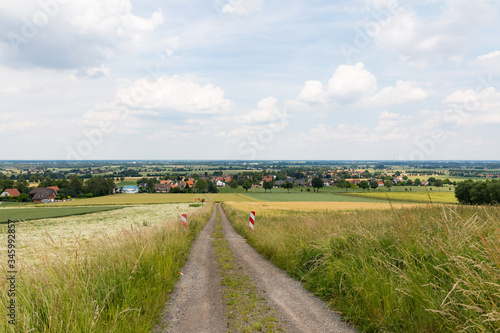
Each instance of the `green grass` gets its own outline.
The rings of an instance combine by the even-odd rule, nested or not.
[[[217,224],[212,237],[212,241],[222,279],[221,282],[224,306],[226,311],[228,332],[283,332],[280,324],[277,320],[274,311],[258,291],[255,285],[236,260],[225,237],[221,223],[220,210],[217,213]]]
[[[0,209],[0,223],[6,223],[9,219],[15,221],[23,221],[70,216],[87,214],[119,209],[124,207],[108,206],[106,207],[81,207],[59,208],[55,207],[33,208],[10,208]]]
[[[248,193],[244,195],[250,198],[263,201],[308,201],[331,202],[381,202],[381,200],[377,199],[358,197],[354,197],[342,195],[342,193],[334,194],[326,192],[321,192],[317,193],[304,191],[305,192],[294,192],[286,193],[288,192],[254,193]]]
[[[196,213],[190,215],[189,231],[182,227],[177,221],[156,226],[127,229],[116,235],[108,235],[85,242],[80,242],[80,247],[65,253],[62,249],[55,252],[42,243],[32,244],[38,247],[37,259],[33,264],[20,262],[17,279],[17,324],[15,328],[7,324],[5,306],[8,301],[6,292],[1,292],[0,303],[0,331],[7,332],[150,332],[160,319],[165,303],[179,277],[177,273],[187,260],[192,242],[210,216],[213,205],[209,204]],[[0,285],[2,291],[7,290],[7,282],[2,278]],[[7,272],[4,264],[1,275],[6,276]]]
[[[248,232],[248,212],[223,205],[230,220],[251,245],[294,278],[302,281],[305,287],[324,299],[341,312],[344,319],[355,324],[364,332],[500,332],[500,215],[500,207],[433,206],[382,211],[328,212],[278,212],[260,215],[257,219],[255,232]]]

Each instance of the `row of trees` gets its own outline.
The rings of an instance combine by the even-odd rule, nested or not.
[[[496,180],[486,181],[479,181],[475,182],[471,180],[466,181],[458,183],[455,189],[455,195],[458,200],[461,204],[471,204],[475,205],[490,204],[496,204],[500,203],[500,181]]]

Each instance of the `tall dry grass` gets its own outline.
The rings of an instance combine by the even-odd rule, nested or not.
[[[188,231],[180,225],[179,221],[170,221],[150,227],[140,227],[124,228],[118,233],[106,234],[92,240],[79,241],[77,247],[58,247],[48,234],[36,244],[28,244],[38,248],[38,252],[28,261],[22,261],[22,253],[18,252],[19,264],[17,280],[17,324],[14,329],[5,319],[5,306],[8,302],[6,281],[1,280],[0,285],[2,292],[0,309],[2,318],[0,328],[6,332],[149,332],[161,316],[161,312],[178,278],[178,272],[187,259],[192,241],[209,218],[213,205],[209,204],[194,213],[190,214],[189,219],[190,227]]]
[[[225,206],[231,221],[242,235],[247,238],[250,244],[289,274],[303,282],[304,286],[326,300],[348,320],[366,332],[500,332],[500,209],[496,207],[432,206],[380,211],[332,212],[301,212],[257,213],[256,232],[248,232],[248,212]]]

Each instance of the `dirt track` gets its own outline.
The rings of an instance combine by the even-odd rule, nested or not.
[[[302,288],[299,282],[293,280],[258,253],[234,230],[222,209],[220,208],[224,233],[235,256],[269,303],[286,323],[287,332],[357,332],[355,329],[341,322],[338,315],[329,309],[325,303]],[[158,328],[155,332],[226,332],[226,320],[222,300],[219,274],[217,270],[217,264],[211,244],[211,238],[216,222],[215,208],[213,215],[195,242],[189,259],[183,271],[185,275],[181,279],[171,300],[167,306],[162,322],[162,329]]]

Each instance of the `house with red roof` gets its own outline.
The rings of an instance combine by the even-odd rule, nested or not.
[[[16,197],[20,195],[20,192],[16,189],[6,189],[2,194],[1,192],[0,197],[6,197],[8,196],[12,197]]]
[[[46,188],[48,188],[53,189],[56,193],[56,195],[59,190],[58,186],[50,186]]]

